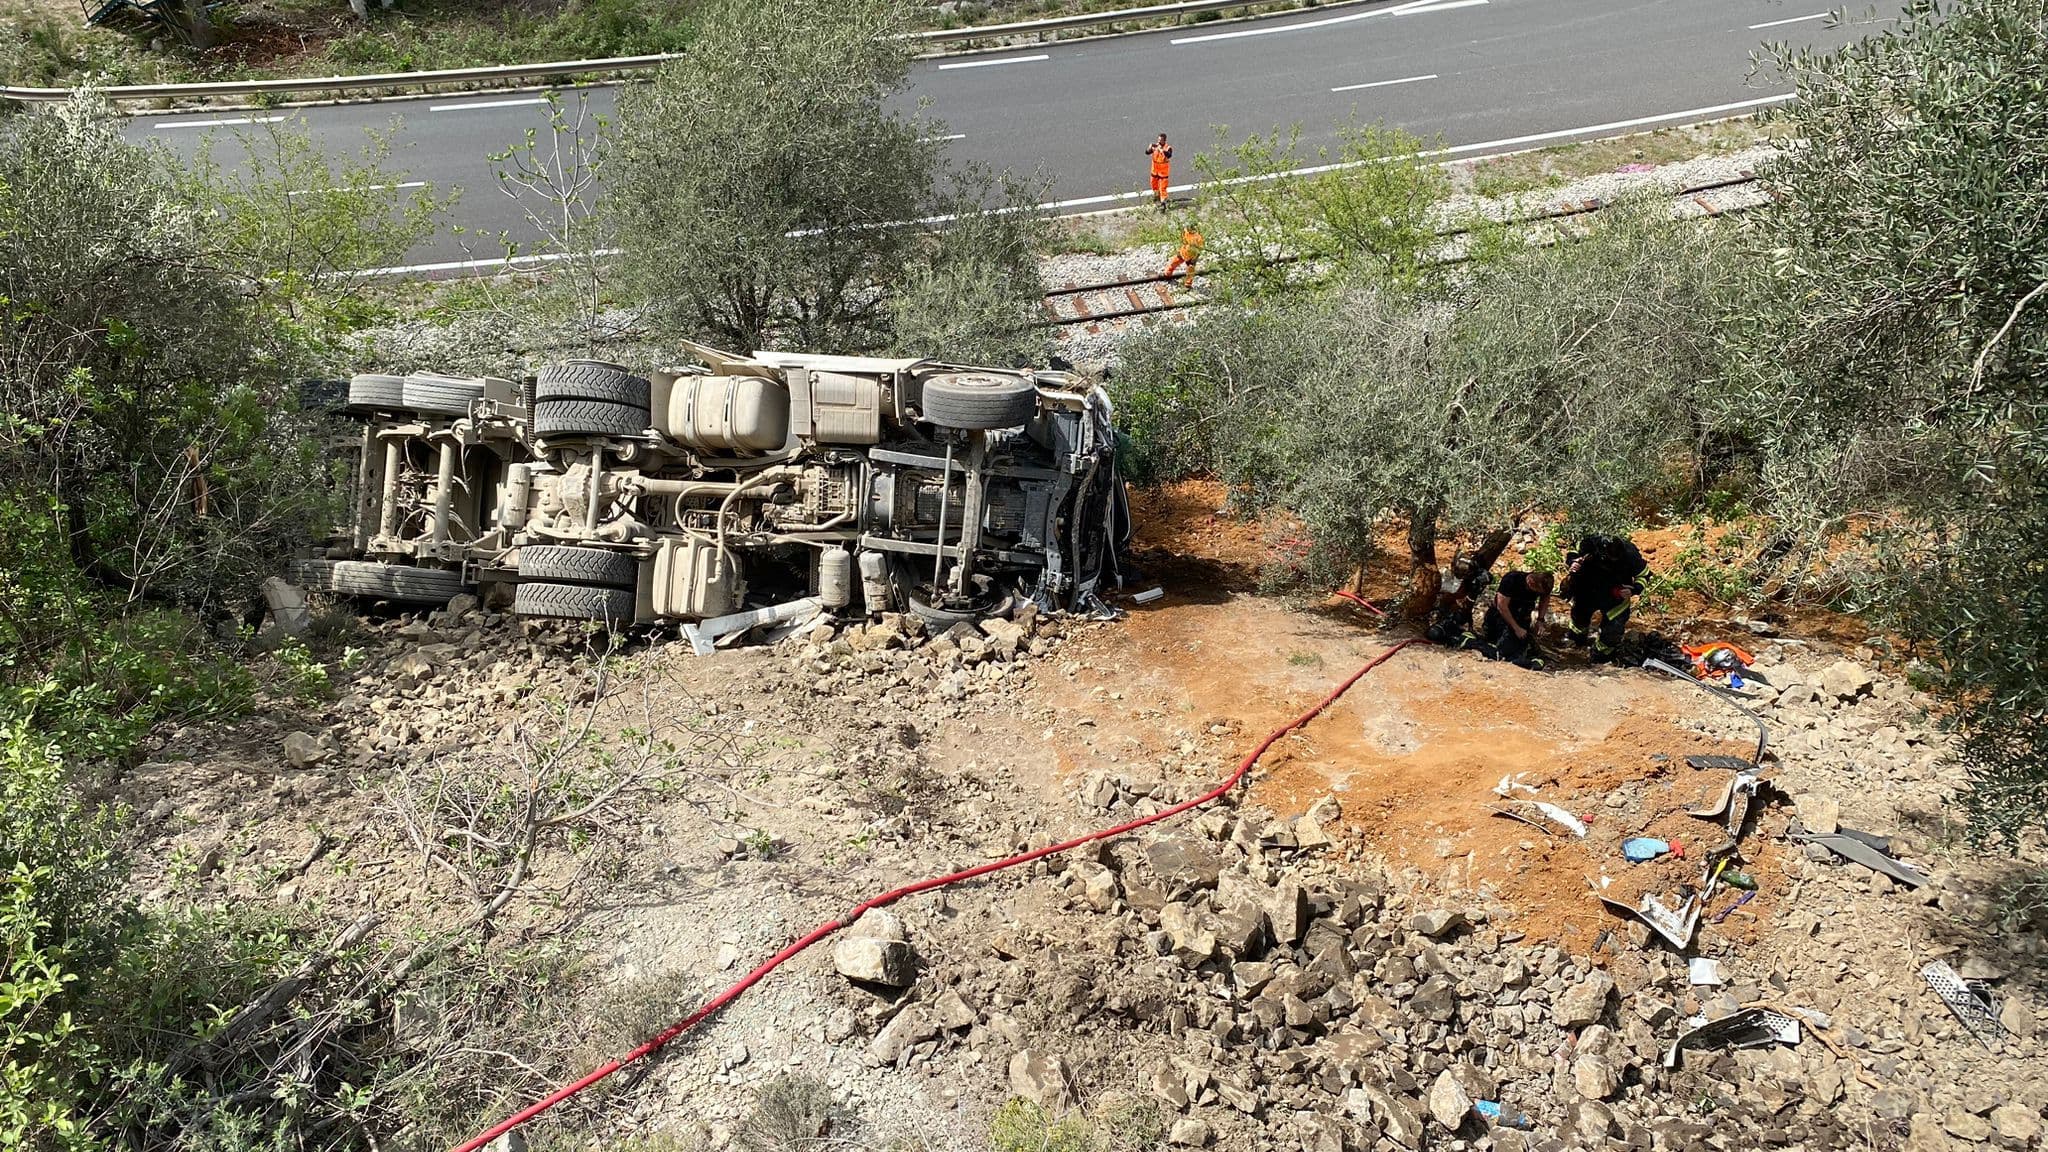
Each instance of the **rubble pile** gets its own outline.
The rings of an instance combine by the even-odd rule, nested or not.
[[[1862,664],[1784,645],[1766,647],[1749,703],[1771,725],[1771,750],[1734,861],[1755,887],[1717,886],[1683,949],[1618,915],[1593,943],[1547,936],[1499,888],[1368,866],[1372,796],[1347,794],[1273,816],[1251,792],[1140,833],[875,912],[714,1020],[701,1060],[685,1054],[630,1107],[636,1127],[677,1129],[685,1114],[719,1147],[772,1076],[816,1075],[853,1111],[958,1123],[927,1146],[983,1147],[991,1111],[1011,1096],[1091,1116],[1106,1099],[1145,1101],[1164,1147],[1369,1152],[1421,1149],[2026,1149],[2040,1146],[2048,1089],[2033,1012],[2039,945],[1970,935],[1988,899],[1907,811],[1943,790],[1943,741],[1913,689]],[[1119,681],[1104,685],[1101,716],[1048,706],[1085,690],[1075,678],[1101,632],[1024,608],[1012,618],[938,626],[906,614],[812,628],[706,662],[677,643],[652,649],[639,672],[688,679],[656,706],[715,717],[747,745],[714,786],[753,789],[773,852],[678,806],[635,818],[649,871],[619,881],[635,911],[596,930],[606,980],[675,972],[674,1008],[717,989],[855,896],[1149,813],[1202,791],[1256,733],[1211,710],[1161,714]],[[148,828],[222,890],[325,907],[425,905],[415,864],[378,800],[377,781],[589,698],[594,660],[579,631],[493,612],[460,598],[441,613],[359,625],[360,656],[324,703],[244,721],[203,756],[177,731],[124,784]],[[1695,768],[1675,752],[1614,789],[1536,778],[1471,798],[1471,817],[1528,839],[1512,858],[1582,861],[1588,903],[1601,874],[1651,890],[1696,881],[1729,822],[1690,815],[1693,793],[1724,770]],[[1710,739],[1755,740],[1747,721],[1702,695],[1685,722]],[[1996,1024],[1973,1031],[1922,973],[1944,963]],[[925,803],[877,806],[876,781],[913,770],[932,776]],[[1542,801],[1583,823],[1518,826],[1493,811]],[[1152,756],[1107,728],[1119,712],[1164,733]],[[1686,848],[1630,864],[1623,846],[1648,837]],[[1102,757],[1075,762],[1061,751],[1101,737]],[[1925,874],[1917,886],[1866,862],[1875,858]]]

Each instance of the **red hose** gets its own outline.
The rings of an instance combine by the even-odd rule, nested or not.
[[[1358,594],[1347,589],[1339,589],[1334,594],[1339,597],[1353,602],[1365,608],[1376,616],[1385,619],[1387,614],[1382,610]]]
[[[852,908],[844,917],[823,923],[780,951],[692,1013],[679,1020],[621,1058],[614,1059],[497,1124],[458,1147],[453,1152],[475,1152],[499,1136],[523,1124],[631,1064],[648,1057],[732,1001],[779,966],[871,909],[882,908],[909,896],[1009,868],[1148,826],[1214,801],[1235,787],[1276,741],[1319,715],[1368,673],[1416,639],[1402,640],[1364,665],[1315,705],[1268,734],[1254,749],[1241,759],[1233,773],[1209,792],[1147,816],[1055,844],[946,875],[920,880],[885,892]]]

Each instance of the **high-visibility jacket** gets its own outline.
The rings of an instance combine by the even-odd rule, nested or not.
[[[1191,265],[1201,256],[1204,245],[1204,238],[1198,230],[1189,229],[1184,231],[1180,241],[1179,258],[1183,263]]]
[[[1163,178],[1170,176],[1170,165],[1172,150],[1170,146],[1163,147],[1156,144],[1147,149],[1151,159],[1151,176]]]

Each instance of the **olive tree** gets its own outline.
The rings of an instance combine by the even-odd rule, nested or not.
[[[1683,477],[1714,414],[1700,400],[1720,371],[1722,352],[1710,318],[1718,301],[1740,281],[1735,256],[1710,233],[1672,228],[1655,204],[1623,210],[1581,241],[1513,252],[1439,292],[1417,293],[1379,276],[1347,279],[1319,292],[1290,294],[1258,308],[1228,308],[1183,330],[1162,330],[1143,344],[1115,379],[1125,411],[1135,414],[1141,450],[1165,470],[1212,470],[1260,506],[1282,507],[1302,518],[1311,540],[1310,574],[1327,581],[1368,562],[1389,532],[1402,532],[1419,612],[1436,584],[1437,541],[1446,532],[1494,538],[1537,507],[1590,526],[1621,526],[1635,498]]]
[[[971,224],[958,217],[983,213],[983,206],[960,204],[932,124],[891,110],[886,103],[907,79],[908,49],[891,36],[904,25],[899,0],[720,0],[707,11],[691,51],[622,99],[617,140],[607,163],[608,203],[618,222],[624,273],[660,322],[742,350],[778,343],[840,351],[890,344],[892,291],[908,285],[924,312],[963,300],[951,290],[964,278],[985,291],[999,269],[1012,269],[1016,285],[1036,284],[1036,273],[1017,267],[1007,229],[1030,229],[1029,213],[1002,213]],[[932,241],[918,224],[943,215],[968,242]],[[968,323],[987,294],[966,295]]]
[[[901,354],[999,366],[1042,362],[1049,348],[1037,261],[1045,230],[1043,218],[1032,205],[1045,199],[1048,180],[999,177],[973,169],[956,177],[949,195],[953,206],[933,230],[921,236],[891,288],[888,305],[892,347]]]
[[[1408,133],[1352,119],[1338,126],[1336,146],[1304,144],[1299,125],[1233,140],[1229,127],[1217,127],[1213,147],[1194,158],[1204,182],[1197,219],[1206,242],[1203,263],[1214,285],[1226,294],[1257,295],[1315,282],[1327,276],[1375,276],[1410,285],[1420,279],[1437,244],[1431,211],[1450,189],[1446,174],[1423,158],[1422,142]]]
[[[360,263],[392,261],[425,225],[369,186],[401,183],[371,162],[338,170],[319,160],[302,139],[267,136],[231,178],[207,160],[187,171],[158,150],[124,141],[120,116],[91,97],[17,117],[0,128],[0,428],[0,488],[12,506],[55,518],[69,568],[130,602],[155,598],[212,613],[245,605],[254,583],[327,512],[318,416],[299,403],[299,382],[319,369],[324,332],[360,313]],[[334,189],[314,196],[289,195],[305,187]]]
[[[1819,530],[1843,527],[1852,513],[1892,513],[1902,530],[1888,535],[1884,601],[1957,699],[1964,757],[1975,785],[1969,795],[1981,833],[2010,836],[2048,822],[2048,685],[2039,672],[2048,653],[2048,318],[2048,65],[2048,5],[2041,0],[1967,0],[1943,7],[1920,0],[1886,31],[1832,53],[1772,51],[1765,62],[1797,82],[1799,99],[1781,114],[1803,143],[1766,173],[1785,198],[1764,224],[1765,277],[1749,327],[1749,411],[1770,463],[1769,479],[1780,510]]]

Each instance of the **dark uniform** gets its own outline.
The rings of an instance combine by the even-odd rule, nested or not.
[[[1535,641],[1534,628],[1536,610],[1548,591],[1533,586],[1528,571],[1512,571],[1501,579],[1497,597],[1489,604],[1483,623],[1484,639],[1494,657],[1528,668],[1541,668],[1544,662]],[[1519,635],[1502,613],[1500,602],[1506,600],[1515,625],[1521,630]]]
[[[1601,627],[1591,638],[1595,660],[1615,659],[1632,611],[1633,597],[1641,593],[1647,565],[1637,547],[1627,538],[1590,534],[1582,539],[1577,550],[1566,555],[1566,572],[1560,593],[1571,603],[1571,620],[1575,638],[1585,640],[1594,613],[1602,614]]]
[[[1486,595],[1493,582],[1490,570],[1472,571],[1471,559],[1461,556],[1454,562],[1450,573],[1445,576],[1437,604],[1425,634],[1430,641],[1447,647],[1466,648],[1475,646],[1472,630],[1472,611],[1475,604]]]

